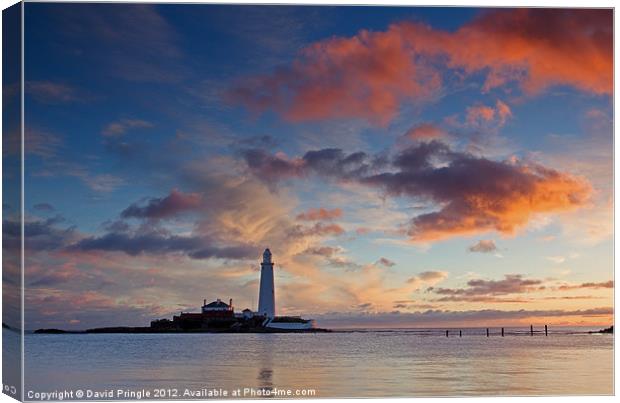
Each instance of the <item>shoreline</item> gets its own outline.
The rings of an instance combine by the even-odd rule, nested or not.
[[[190,329],[186,330],[176,329],[156,329],[149,327],[139,327],[119,326],[115,327],[94,328],[83,330],[68,330],[53,328],[44,328],[25,332],[29,334],[246,334],[269,333],[381,333],[404,332],[426,336],[445,336],[445,329],[439,328],[397,328],[391,329],[387,328],[375,329],[328,329],[324,328],[298,329],[249,328],[233,329],[226,328],[218,329]],[[587,327],[580,331],[571,326],[571,330],[559,328],[551,329],[549,335],[580,335],[613,334],[613,326],[597,330]],[[505,336],[530,336],[530,330],[513,327],[507,332]],[[464,328],[463,336],[485,336],[481,331],[486,328]],[[544,331],[536,330],[533,335],[544,335]],[[450,333],[450,337],[459,337],[458,331]],[[491,336],[497,336],[496,332],[492,332]],[[6,328],[10,331],[15,329]]]
[[[32,334],[189,334],[203,333],[214,334],[237,334],[260,333],[329,333],[333,330],[318,328],[299,330],[278,329],[262,328],[238,329],[201,329],[183,330],[161,329],[155,329],[148,327],[109,327],[105,328],[96,328],[84,330],[79,330],[47,329],[37,329]]]

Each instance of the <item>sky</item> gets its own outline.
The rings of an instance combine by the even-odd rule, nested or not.
[[[151,320],[198,309],[204,300],[232,299],[236,309],[257,308],[260,255],[267,246],[274,255],[277,314],[315,318],[321,327],[361,327],[508,326],[536,324],[605,326],[613,321],[612,197],[613,89],[612,10],[359,7],[75,4],[25,4],[25,267],[26,329],[53,327],[72,329],[119,325],[147,325]],[[15,206],[4,203],[4,236],[8,245],[17,240]]]

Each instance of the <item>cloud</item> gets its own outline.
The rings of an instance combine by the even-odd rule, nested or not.
[[[377,262],[376,264],[381,266],[388,267],[388,268],[391,267],[395,266],[397,264],[395,262],[387,258],[383,257],[381,257]]]
[[[116,298],[98,291],[90,290],[53,290],[48,287],[26,294],[26,314],[29,318],[28,325],[31,329],[50,327],[56,328],[71,329],[108,326],[134,326],[138,324],[148,325],[154,314],[162,310],[162,306],[157,303],[149,304],[137,304],[133,299],[130,303],[127,297]],[[79,307],[79,309],[67,309],[67,307]]]
[[[197,250],[189,253],[189,256],[194,259],[220,258],[223,259],[254,259],[260,248],[248,245],[241,245],[239,246],[228,246],[224,247],[204,246]]]
[[[331,209],[317,208],[319,209],[311,209],[305,212],[298,214],[296,217],[297,220],[306,221],[325,221],[334,219],[342,217],[342,210],[339,208],[329,210]]]
[[[250,77],[242,81],[230,91],[229,99],[242,104],[255,111],[261,111],[269,107],[275,109],[287,119],[293,121],[300,121],[346,117],[365,118],[380,124],[385,124],[394,117],[401,102],[407,99],[429,97],[440,88],[440,77],[433,70],[414,60],[405,37],[396,32],[399,28],[392,28],[386,32],[361,31],[357,36],[350,38],[333,38],[312,44],[303,49],[293,63],[271,75]]]
[[[407,300],[403,301],[394,301],[393,309],[427,309],[425,310],[437,308],[434,304],[423,304],[415,303],[415,301],[411,300]]]
[[[471,252],[489,253],[496,252],[497,248],[493,240],[480,240],[479,242],[469,247],[468,250]]]
[[[441,206],[439,210],[415,216],[411,219],[407,233],[414,242],[435,241],[457,236],[496,231],[505,235],[511,235],[526,225],[534,215],[570,211],[586,205],[591,195],[591,186],[585,179],[532,163],[527,163],[516,160],[495,161],[452,150],[447,144],[434,140],[414,145],[404,149],[388,161],[384,155],[374,157],[362,152],[347,154],[339,149],[328,149],[309,151],[300,158],[287,158],[277,155],[272,155],[260,150],[250,150],[245,156],[249,170],[272,185],[279,180],[302,177],[312,174],[343,182],[352,182],[376,188],[392,196],[407,196],[417,200],[432,201]],[[385,170],[390,164],[393,169]]]
[[[516,295],[523,294],[529,294],[541,291],[567,291],[581,289],[598,289],[613,288],[613,281],[602,282],[598,283],[591,282],[578,284],[564,284],[557,286],[542,281],[537,279],[528,279],[520,275],[507,275],[501,280],[494,280],[474,279],[467,282],[467,287],[461,288],[441,288],[429,287],[426,292],[441,296],[431,301],[436,302],[475,302],[498,303],[528,303],[535,300],[531,298],[522,298]],[[566,297],[562,296],[548,296],[541,299],[585,299],[594,297],[574,296]],[[513,296],[507,298],[504,296]]]
[[[444,146],[436,144],[406,150],[394,161],[399,171],[382,173],[364,178],[363,182],[382,188],[393,196],[427,197],[442,206],[441,210],[416,216],[411,221],[408,233],[413,241],[434,241],[461,235],[468,235],[493,231],[508,235],[514,234],[516,230],[526,225],[534,214],[570,211],[586,204],[592,190],[585,180],[540,165],[494,161],[460,153],[452,153]],[[435,167],[431,165],[431,157],[447,159],[447,165]]]
[[[82,282],[86,282],[92,273],[80,271],[73,262],[66,262],[49,267],[39,266],[31,260],[29,263],[28,282],[28,287],[54,287],[71,281]]]
[[[420,23],[399,22],[380,33],[364,30],[349,38],[335,37],[314,43],[304,48],[293,62],[271,74],[253,76],[240,81],[229,93],[229,99],[259,112],[271,107],[288,120],[301,121],[337,118],[362,118],[378,124],[385,124],[395,117],[402,103],[432,98],[441,88],[444,76],[450,73],[470,75],[481,73],[486,77],[482,90],[486,91],[515,82],[528,94],[535,94],[553,85],[570,85],[580,90],[596,94],[611,94],[613,73],[613,14],[611,10],[597,9],[523,9],[486,10],[471,22],[452,32],[438,30]],[[506,119],[508,110],[502,107],[498,110]]]
[[[342,227],[336,224],[326,224],[319,222],[311,226],[295,225],[289,228],[288,232],[290,236],[295,237],[329,236],[330,235],[337,236],[342,235],[345,231]]]
[[[495,110],[491,107],[481,105],[476,106],[468,107],[467,112],[467,123],[473,126],[480,124],[482,122],[489,122],[493,120],[495,115]]]
[[[135,256],[146,252],[150,252],[158,254],[163,254],[171,252],[181,252],[198,250],[203,244],[203,240],[195,237],[191,237],[170,235],[161,235],[156,233],[152,233],[132,235],[124,233],[109,233],[99,237],[89,237],[81,240],[71,247],[72,250],[89,251],[120,251],[132,256]]]
[[[504,125],[508,118],[512,117],[512,112],[509,106],[500,100],[498,100],[495,107],[483,105],[475,105],[467,108],[465,121],[468,126],[477,127],[486,127],[491,126],[500,127]]]
[[[342,248],[337,247],[321,246],[314,246],[316,247],[311,247],[302,252],[303,254],[307,254],[326,257],[331,257],[336,254],[342,252]]]
[[[446,278],[447,278],[448,274],[446,272],[440,271],[424,271],[426,272],[421,272],[418,276],[421,280],[426,281],[431,281],[442,280]]]
[[[327,259],[327,264],[332,267],[345,269],[350,270],[355,270],[362,269],[364,266],[346,257],[338,256],[334,256],[336,257],[331,257]]]
[[[535,93],[553,85],[566,84],[588,92],[609,94],[611,90],[611,50],[612,14],[607,10],[512,9],[484,13],[470,24],[459,29],[452,39],[459,39],[464,41],[460,44],[453,40],[444,41],[453,65],[461,67],[468,73],[489,69],[484,88],[488,90],[511,81],[517,81],[526,92]],[[464,48],[463,43],[469,43]],[[587,60],[581,62],[582,57]]]
[[[580,257],[581,256],[577,253],[572,252],[574,253],[569,253],[568,256],[550,256],[546,257],[546,259],[554,263],[559,264],[563,263],[570,259],[576,259]]]
[[[562,263],[566,261],[566,258],[563,256],[550,256],[546,258],[546,259],[554,263],[558,264]]]
[[[222,242],[236,243],[241,238],[247,243],[264,247],[276,245],[280,255],[294,256],[319,241],[318,237],[342,233],[344,230],[339,226],[322,223],[303,225],[294,221],[294,210],[298,201],[289,195],[287,191],[272,192],[260,182],[249,176],[231,174],[235,169],[239,169],[238,162],[231,160],[229,166],[224,167],[225,173],[219,173],[217,169],[222,169],[222,159],[208,163],[193,164],[183,172],[183,186],[192,189],[209,189],[202,194],[203,204],[194,222],[196,233],[208,235]]]
[[[459,302],[482,303],[490,303],[494,304],[499,303],[517,303],[521,304],[526,303],[530,303],[531,300],[523,298],[508,298],[504,297],[482,296],[459,296],[452,295],[439,298],[431,300],[434,302]]]
[[[499,100],[498,100],[496,104],[496,115],[499,121],[499,125],[503,126],[508,118],[512,117],[512,111],[510,107],[505,103]]]
[[[37,156],[46,159],[50,159],[56,157],[58,151],[62,146],[61,138],[57,135],[45,130],[30,126],[25,130],[24,137],[24,151],[28,154]],[[21,145],[21,143],[14,145],[10,144],[11,148],[11,152],[19,152]],[[18,140],[22,137],[18,135]]]
[[[59,225],[66,220],[62,217],[58,215],[44,220],[30,220],[24,222],[24,247],[30,251],[41,251],[56,250],[61,248],[73,241],[77,236],[75,227],[60,228]],[[21,246],[21,222],[14,220],[5,219],[2,224],[3,236],[3,244],[6,249],[15,250],[20,250]]]
[[[342,268],[350,271],[353,270],[363,270],[370,271],[378,266],[391,267],[395,265],[395,263],[385,258],[380,258],[374,265],[370,264],[366,265],[358,263],[348,257],[339,255],[344,252],[344,249],[340,247],[320,246],[313,246],[300,253],[300,255],[313,256],[318,256],[322,257],[325,265],[336,268]]]
[[[444,280],[448,277],[448,273],[444,271],[425,271],[418,274],[407,279],[407,284],[411,285],[414,289],[418,289],[423,286],[427,286],[436,284]]]
[[[186,193],[173,189],[168,196],[160,198],[151,198],[145,206],[140,206],[135,203],[131,205],[121,212],[121,218],[136,218],[159,219],[171,217],[175,216],[181,213],[198,209],[202,203],[202,197],[197,193]]]
[[[250,178],[244,180],[232,175],[222,175],[215,172],[209,167],[196,167],[184,171],[183,186],[189,188],[210,189],[203,193],[182,192],[175,189],[165,196],[151,198],[132,204],[121,212],[120,219],[105,222],[103,226],[104,234],[85,238],[74,244],[70,250],[82,252],[120,252],[133,256],[159,256],[168,255],[188,257],[194,259],[217,258],[230,259],[257,258],[261,248],[276,244],[281,261],[297,255],[326,238],[343,235],[345,231],[341,226],[328,222],[312,222],[305,224],[296,223],[292,218],[296,202],[282,193],[274,194],[257,181]],[[195,216],[190,217],[188,221],[182,221],[169,228],[170,223],[162,219],[176,218],[187,212],[196,212]],[[178,232],[177,224],[186,224],[192,231]],[[129,223],[132,218],[141,219],[134,229]],[[328,253],[314,249],[307,252]]]
[[[121,119],[121,120],[109,123],[102,131],[103,136],[119,136],[125,134],[128,130],[132,129],[141,128],[150,128],[154,126],[151,122],[139,119]]]
[[[252,149],[243,151],[243,156],[249,168],[258,178],[268,182],[276,182],[283,179],[305,176],[312,173],[330,177],[334,177],[344,179],[349,178],[354,179],[364,174],[374,165],[382,163],[378,158],[373,161],[369,161],[369,156],[363,152],[358,152],[347,154],[341,149],[328,148],[319,150],[308,151],[303,157],[291,159],[281,154],[272,155],[261,149]]]
[[[282,155],[272,155],[261,149],[251,149],[243,152],[243,156],[248,166],[257,177],[265,181],[270,181],[284,179],[301,175],[304,162],[299,160],[291,160]]]
[[[447,135],[442,129],[429,123],[422,123],[409,129],[405,134],[405,136],[413,140],[429,140],[443,138]]]
[[[65,103],[78,100],[76,90],[72,87],[65,84],[48,81],[26,81],[24,87],[26,94],[32,96],[36,101],[47,104]]]
[[[367,227],[360,227],[355,230],[355,231],[357,235],[365,235],[370,233],[371,231],[372,233],[372,229]]]
[[[164,255],[171,253],[182,253],[194,259],[220,258],[225,259],[241,259],[256,258],[259,248],[248,245],[220,246],[213,245],[214,241],[207,237],[195,236],[180,236],[151,231],[151,232],[131,234],[125,233],[108,233],[102,236],[85,238],[70,246],[68,250],[87,252],[93,251],[122,252],[132,256],[144,254]]]
[[[557,289],[563,291],[577,289],[591,288],[591,289],[614,288],[614,280],[610,280],[605,282],[588,282],[575,285],[567,285],[567,284],[559,286]]]
[[[360,310],[366,310],[373,307],[373,304],[368,302],[366,303],[358,304],[353,307],[357,309]]]
[[[474,279],[467,282],[467,288],[460,288],[456,289],[450,288],[433,288],[428,290],[438,295],[442,295],[466,297],[477,297],[481,296],[485,297],[492,296],[512,294],[526,293],[537,290],[542,284],[542,280],[532,279],[525,279],[520,275],[505,275],[504,279],[500,280],[492,280]]]

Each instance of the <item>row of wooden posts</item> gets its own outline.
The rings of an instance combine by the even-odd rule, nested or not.
[[[532,324],[530,327],[530,335],[533,336],[534,334],[534,329]],[[545,336],[548,336],[548,327],[546,324],[544,327]],[[490,335],[489,328],[486,328],[486,337],[490,337]],[[501,335],[503,338],[505,334],[503,326],[501,329]],[[446,330],[446,337],[449,337],[449,330]],[[459,330],[459,337],[462,337],[462,330]]]

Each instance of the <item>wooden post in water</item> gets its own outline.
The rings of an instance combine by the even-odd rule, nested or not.
[[[548,328],[546,324],[545,327],[545,336],[548,336]]]
[[[486,331],[486,336],[489,337],[489,328],[487,328]]]
[[[449,330],[446,330],[446,337],[449,337]]]
[[[459,330],[459,337],[462,337],[462,330]]]
[[[532,337],[534,333],[533,329],[533,325],[531,325],[530,328],[530,334]]]
[[[501,336],[504,337],[504,329],[502,326],[501,331]]]

